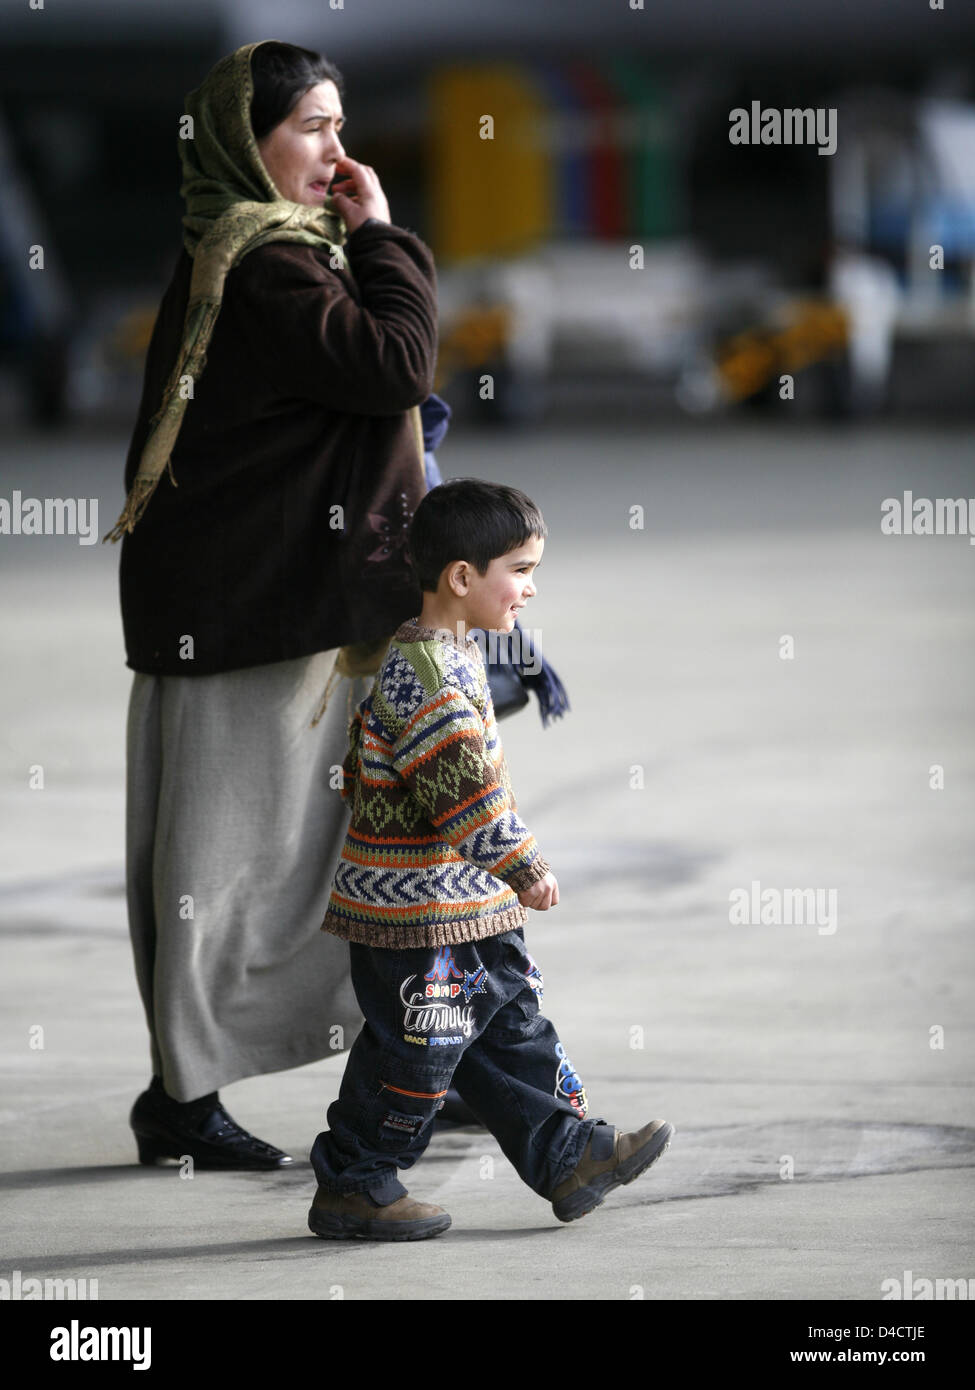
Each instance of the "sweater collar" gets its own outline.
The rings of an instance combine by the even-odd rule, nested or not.
[[[456,631],[445,627],[434,627],[421,624],[414,618],[402,623],[394,635],[394,640],[412,642],[438,640],[470,656],[472,649],[479,649],[476,639],[469,635],[464,639],[458,638]]]

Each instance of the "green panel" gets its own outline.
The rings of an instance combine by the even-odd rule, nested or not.
[[[621,107],[636,128],[634,135],[623,135],[627,173],[627,196],[635,234],[648,237],[666,237],[679,234],[685,219],[683,190],[674,111],[667,85],[647,66],[626,58],[611,58],[601,64],[601,69],[618,94]]]

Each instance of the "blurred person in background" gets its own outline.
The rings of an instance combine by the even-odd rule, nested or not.
[[[127,729],[127,898],[137,977],[149,1027],[153,1077],[130,1113],[141,1162],[190,1155],[200,1167],[277,1168],[292,1158],[241,1128],[220,1104],[219,1088],[238,1079],[303,1065],[349,1047],[360,1024],[343,943],[319,931],[348,817],[334,779],[347,747],[347,701],[328,698],[336,679],[374,673],[394,630],[421,609],[421,595],[403,549],[410,518],[426,488],[419,406],[431,393],[437,346],[436,276],[431,250],[410,231],[394,226],[377,173],[344,153],[341,74],[323,55],[268,40],[226,55],[186,100],[181,142],[184,245],[161,304],[146,359],[144,389],[125,469],[126,506],[110,538],[123,539],[119,585],[128,666],[134,670]]]

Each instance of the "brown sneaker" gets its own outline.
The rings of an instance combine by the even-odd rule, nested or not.
[[[653,1164],[669,1146],[675,1128],[664,1120],[654,1120],[638,1131],[622,1133],[607,1125],[595,1126],[576,1169],[553,1191],[551,1199],[554,1213],[562,1221],[569,1222],[586,1214],[602,1203],[607,1194],[618,1186],[629,1183]]]
[[[358,1238],[391,1241],[404,1241],[426,1239],[440,1234],[451,1225],[451,1216],[440,1207],[419,1202],[406,1195],[389,1205],[379,1206],[365,1193],[340,1194],[319,1185],[308,1216],[309,1229],[317,1236],[331,1239]]]

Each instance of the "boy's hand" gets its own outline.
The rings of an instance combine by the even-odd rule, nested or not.
[[[536,910],[545,910],[559,903],[558,883],[554,875],[549,871],[528,889],[518,893],[518,900],[523,906]]]

